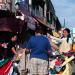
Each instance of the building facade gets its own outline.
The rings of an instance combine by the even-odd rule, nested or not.
[[[58,21],[58,18],[56,16],[54,7],[52,3],[51,0],[0,0],[0,9],[6,10],[7,9],[11,11],[15,11],[15,5],[16,3],[21,3],[21,6],[23,6],[25,9],[26,10],[26,8],[27,8],[31,15],[36,17],[43,23],[48,27],[52,28],[53,30],[56,30],[59,29],[58,27],[60,26],[56,26],[57,24],[60,24],[57,22]],[[27,7],[25,8],[25,7]],[[60,21],[59,22],[60,22]],[[61,26],[60,27],[61,27]]]
[[[57,24],[60,25],[60,22],[58,18],[56,16],[54,7],[51,1],[52,0],[35,0],[37,1],[33,0],[29,0],[29,10],[31,14],[31,15],[35,16],[41,20],[44,24],[54,30],[60,29],[59,26],[56,26]],[[58,24],[58,22],[59,22],[59,23]],[[62,26],[60,26],[60,27],[61,27]]]
[[[31,15],[36,17],[39,18],[41,21],[42,22],[49,27],[52,28],[53,30],[56,30],[60,28],[56,28],[60,26],[56,26],[58,23],[57,23],[58,18],[56,16],[54,7],[52,3],[51,0],[12,0],[12,7],[10,6],[12,10],[12,11],[15,11],[15,3],[21,3],[22,6],[27,8]],[[9,1],[9,0],[6,0],[6,1]],[[59,22],[61,22],[59,21]],[[2,0],[3,1],[3,0]],[[10,0],[11,1],[11,0]],[[25,9],[26,10],[26,9]],[[61,26],[60,27],[61,27]]]

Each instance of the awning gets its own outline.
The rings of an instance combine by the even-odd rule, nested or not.
[[[10,18],[5,17],[7,18],[0,18],[0,31],[6,31],[13,32],[17,33],[15,32],[20,32],[20,27],[23,25],[19,24],[19,20],[16,20],[18,19],[11,17],[13,18],[8,17]]]
[[[43,20],[40,18],[36,17],[36,20],[42,24],[43,25],[51,29],[49,25]]]
[[[35,30],[36,28],[36,24],[35,24],[37,21],[35,18],[28,16],[28,20],[27,27],[31,29],[31,30]]]

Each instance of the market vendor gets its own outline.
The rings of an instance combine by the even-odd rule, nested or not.
[[[59,38],[54,37],[50,35],[50,38],[56,40],[56,42],[61,42],[61,44],[59,48],[60,52],[60,53],[65,52],[67,52],[71,50],[72,45],[72,41],[70,33],[70,30],[67,28],[66,27],[63,31],[63,35],[61,39]]]
[[[12,36],[10,40],[7,45],[7,56],[6,57],[14,58],[13,57],[14,55],[18,55],[18,52],[17,54],[15,44],[17,40],[17,36],[14,34],[10,35]]]

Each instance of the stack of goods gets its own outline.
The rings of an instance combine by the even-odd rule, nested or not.
[[[48,61],[50,62],[49,65],[49,74],[58,74],[64,70],[66,68],[62,67],[62,65],[63,61],[64,63],[64,59],[63,58],[59,58],[61,57],[59,56],[52,58]]]
[[[72,65],[70,64],[73,64],[68,62],[71,62],[74,58],[75,60],[74,54],[70,54],[72,52],[67,53],[63,53],[61,56],[59,53],[59,56],[56,52],[54,53],[53,51],[52,55],[53,53],[53,57],[50,58],[49,63],[49,67],[48,72],[49,70],[49,75],[59,75],[60,74],[61,75],[65,75],[67,72],[68,74],[67,75],[72,75],[70,74],[69,73],[72,73]],[[70,55],[72,55],[68,57],[69,53]],[[61,73],[62,73],[63,74],[61,74]]]

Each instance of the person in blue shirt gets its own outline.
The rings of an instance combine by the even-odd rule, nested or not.
[[[48,58],[48,52],[50,52],[51,48],[50,42],[49,41],[47,37],[43,36],[43,31],[40,29],[36,29],[35,34],[35,36],[32,36],[28,42],[26,49],[26,50],[30,52],[30,66],[31,64],[30,69],[30,73],[33,75],[48,75],[48,60],[49,56]]]

